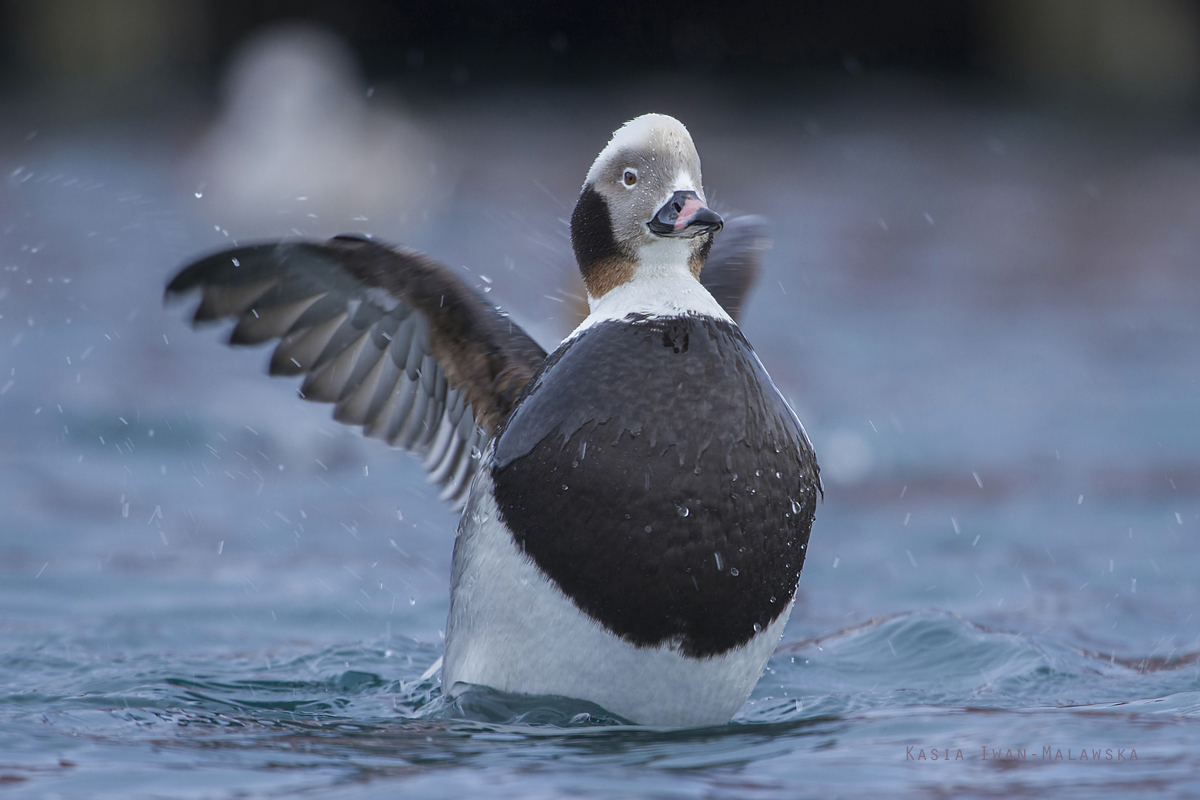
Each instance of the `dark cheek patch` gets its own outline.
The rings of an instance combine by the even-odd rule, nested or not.
[[[629,259],[627,255],[616,240],[613,231],[611,215],[606,200],[590,184],[584,188],[573,211],[570,224],[573,250],[582,275],[591,292],[592,286],[600,282],[601,273],[613,263]]]

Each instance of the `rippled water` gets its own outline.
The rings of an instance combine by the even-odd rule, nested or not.
[[[1145,138],[925,99],[922,113],[877,112],[877,104],[815,105],[734,124],[736,103],[688,118],[723,207],[772,215],[776,241],[744,326],[781,389],[799,408],[826,468],[827,483],[793,620],[751,699],[729,726],[693,731],[640,730],[577,701],[475,694],[447,704],[438,685],[454,519],[426,488],[418,465],[329,421],[328,410],[296,401],[292,384],[262,377],[263,352],[225,350],[216,331],[193,333],[159,303],[164,278],[189,256],[229,241],[299,229],[317,236],[364,226],[490,276],[495,297],[546,344],[570,329],[579,308],[562,218],[592,153],[626,112],[600,113],[587,97],[557,107],[520,97],[541,114],[540,128],[486,103],[428,111],[421,123],[442,134],[445,195],[426,220],[346,207],[315,219],[293,198],[276,221],[242,223],[194,184],[188,138],[119,127],[27,139],[24,127],[5,122],[0,210],[0,756],[0,790],[11,796],[630,796],[764,798],[859,796],[1194,796],[1200,789],[1200,374],[1195,219],[1163,209],[1196,207],[1200,155],[1192,138]],[[1129,200],[1127,168],[1138,174],[1137,204]]]

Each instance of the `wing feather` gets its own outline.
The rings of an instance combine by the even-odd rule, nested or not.
[[[334,403],[334,419],[361,427],[365,435],[385,440],[422,458],[431,482],[442,486],[441,497],[462,506],[482,449],[512,409],[522,390],[543,362],[547,353],[515,324],[443,266],[422,255],[356,237],[338,237],[325,243],[295,242],[269,243],[227,250],[204,258],[182,270],[167,287],[168,298],[199,290],[202,298],[191,320],[197,325],[227,318],[236,320],[229,340],[232,345],[255,345],[278,339],[268,366],[271,375],[304,376],[301,392],[306,399]]]
[[[344,315],[337,315],[310,327],[294,327],[285,337],[298,336],[279,360],[288,365],[289,374],[307,373],[316,368],[318,359],[344,320]],[[276,360],[273,356],[271,366],[275,365]]]
[[[700,273],[700,281],[735,321],[739,321],[746,296],[753,285],[761,269],[761,262],[771,243],[768,232],[768,222],[763,216],[739,216],[728,220],[714,241],[706,262]]]

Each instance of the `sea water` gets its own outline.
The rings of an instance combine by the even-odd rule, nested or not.
[[[528,124],[483,107],[427,119],[452,131],[463,113],[486,117],[490,146],[447,145],[452,197],[423,220],[312,219],[299,201],[283,204],[280,224],[239,227],[209,191],[199,197],[176,169],[187,140],[126,130],[9,138],[0,190],[0,787],[10,797],[406,796],[771,798],[861,796],[1186,796],[1200,793],[1200,399],[1196,272],[1170,266],[1198,247],[1196,227],[1163,223],[1153,208],[1196,206],[1196,192],[1157,165],[1198,163],[1186,144],[1117,137],[1107,142],[1145,170],[1138,207],[1079,189],[1078,173],[1120,182],[1107,150],[1078,128],[997,111],[887,118],[826,104],[820,136],[783,110],[739,127],[699,113],[688,122],[727,204],[773,217],[775,245],[746,311],[744,331],[807,426],[825,471],[825,486],[791,624],[750,699],[728,726],[679,731],[636,728],[580,701],[473,693],[449,703],[438,685],[455,519],[425,484],[418,463],[329,420],[328,409],[298,401],[294,383],[264,377],[265,352],[225,349],[221,330],[188,331],[184,309],[161,310],[161,286],[185,260],[238,239],[362,229],[427,249],[476,281],[547,346],[573,326],[581,310],[562,218],[589,158],[530,151]],[[620,119],[548,109],[543,120],[564,141],[598,142]],[[533,185],[466,168],[483,155],[521,165]],[[1101,273],[1110,240],[1150,267]],[[995,135],[1010,142],[1005,162],[985,145]],[[1076,219],[1050,213],[1087,204]]]

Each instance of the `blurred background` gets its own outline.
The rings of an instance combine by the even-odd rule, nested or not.
[[[189,259],[237,241],[361,231],[431,253],[508,311],[548,349],[575,326],[585,309],[566,224],[587,167],[618,125],[648,110],[672,114],[689,126],[703,160],[708,197],[722,214],[765,214],[774,240],[742,327],[813,438],[827,486],[787,641],[803,642],[885,614],[947,611],[978,624],[1136,663],[1197,664],[1200,552],[1200,3],[1183,0],[1020,0],[750,3],[358,2],[247,0],[9,0],[0,3],[0,575],[0,632],[21,692],[70,660],[77,692],[125,694],[129,667],[96,668],[117,649],[131,664],[166,647],[195,668],[165,659],[149,693],[186,706],[164,675],[215,668],[216,655],[236,651],[231,682],[286,653],[326,653],[355,641],[406,655],[415,679],[440,651],[454,520],[425,486],[419,465],[330,421],[328,409],[296,401],[294,384],[264,377],[265,352],[226,350],[222,331],[189,332],[183,309],[162,309],[163,283]],[[1051,691],[1031,677],[1002,706],[1097,702],[1071,678]]]
[[[948,397],[911,371],[948,363],[929,349],[962,347],[954,392],[980,372],[972,402],[953,402],[962,429],[937,445],[978,460],[982,403],[1030,403],[1012,434],[1040,441],[1078,416],[1033,400],[1052,388],[1025,372],[999,372],[996,348],[1079,346],[1144,363],[1173,357],[1171,326],[1191,324],[1160,309],[1193,301],[1197,287],[1197,112],[1200,108],[1200,4],[1183,0],[752,4],[741,8],[700,0],[674,20],[641,3],[614,3],[584,10],[549,2],[222,2],[218,0],[9,0],[0,5],[0,153],[7,167],[2,246],[11,272],[53,263],[59,278],[155,284],[185,258],[233,239],[362,231],[416,246],[470,270],[497,273],[496,294],[549,345],[570,329],[582,308],[564,223],[584,170],[612,128],[651,108],[681,117],[700,141],[710,192],[727,213],[761,213],[774,220],[777,245],[750,318],[771,321],[758,346],[798,371],[792,390],[818,430],[838,428],[825,450],[827,476],[853,484],[872,475],[899,445],[872,444],[862,417],[899,418],[897,402],[945,426]],[[97,260],[105,241],[146,252],[121,280]],[[61,305],[74,290],[25,289],[13,275],[9,302]],[[923,338],[870,342],[894,354],[848,344],[871,324]],[[1005,334],[962,331],[976,340],[942,336],[970,319],[972,330],[995,320]],[[1062,374],[1045,377],[1081,391],[1072,401],[1095,404],[1103,399]],[[145,387],[111,385],[92,389],[126,403]],[[853,376],[818,373],[837,354],[836,364],[863,359]],[[1030,474],[1030,464],[1009,462],[1010,481]]]

